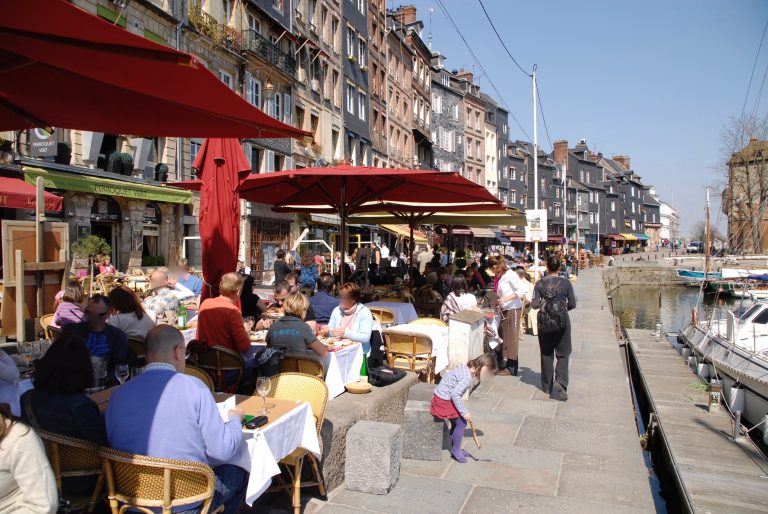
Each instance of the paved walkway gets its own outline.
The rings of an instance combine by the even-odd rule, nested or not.
[[[558,513],[646,513],[655,511],[647,472],[641,454],[628,387],[599,270],[582,271],[575,287],[579,307],[572,312],[574,353],[571,362],[571,382],[568,402],[560,402],[540,392],[538,344],[535,337],[527,335],[521,344],[520,377],[498,377],[488,386],[478,389],[468,403],[484,448],[477,450],[469,436],[463,445],[481,461],[462,465],[453,461],[445,450],[442,462],[403,460],[399,482],[389,495],[379,496],[347,491],[342,487],[330,493],[328,502],[313,500],[306,507],[306,513],[339,514],[370,512],[391,513],[496,513],[507,512]]]

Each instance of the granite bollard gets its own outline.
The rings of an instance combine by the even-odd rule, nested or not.
[[[347,490],[383,495],[388,493],[394,487],[398,480],[400,472],[400,463],[402,452],[402,434],[400,425],[369,421],[359,421],[347,432],[346,451],[345,484]]]
[[[433,416],[430,412],[430,402],[414,400],[408,400],[405,407],[405,422],[403,434],[403,458],[416,460],[437,461],[442,460],[443,452],[443,442],[446,430],[446,426],[444,421]]]

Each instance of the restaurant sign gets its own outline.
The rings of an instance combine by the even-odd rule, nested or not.
[[[76,173],[52,171],[31,167],[24,168],[26,182],[34,185],[36,177],[40,176],[44,177],[46,189],[54,189],[92,193],[115,197],[122,197],[182,204],[192,204],[192,192],[171,187],[150,185],[92,176],[81,175]]]
[[[526,242],[546,242],[548,238],[547,227],[547,213],[546,209],[532,209],[526,211],[526,216],[527,224],[525,228],[525,238]]]
[[[57,156],[57,134],[55,128],[50,132],[41,128],[30,129],[29,136],[29,148],[30,156],[35,157],[53,157]]]

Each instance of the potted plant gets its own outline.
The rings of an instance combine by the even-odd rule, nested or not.
[[[89,272],[90,278],[90,289],[88,293],[90,297],[92,291],[94,274],[94,259],[98,256],[111,254],[111,246],[102,237],[95,235],[90,235],[76,241],[70,248],[74,256],[83,259],[88,259]]]
[[[319,155],[320,154],[322,149],[320,144],[316,142],[312,142],[311,147],[313,152],[317,155]]]

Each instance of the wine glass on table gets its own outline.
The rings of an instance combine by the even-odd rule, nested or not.
[[[118,364],[115,369],[115,375],[117,379],[121,385],[129,378],[130,370],[129,366],[126,364]]]
[[[268,411],[266,405],[266,398],[270,391],[271,387],[271,383],[270,378],[266,377],[257,377],[256,389],[257,393],[262,397],[262,409],[260,413],[262,415],[267,415]]]

